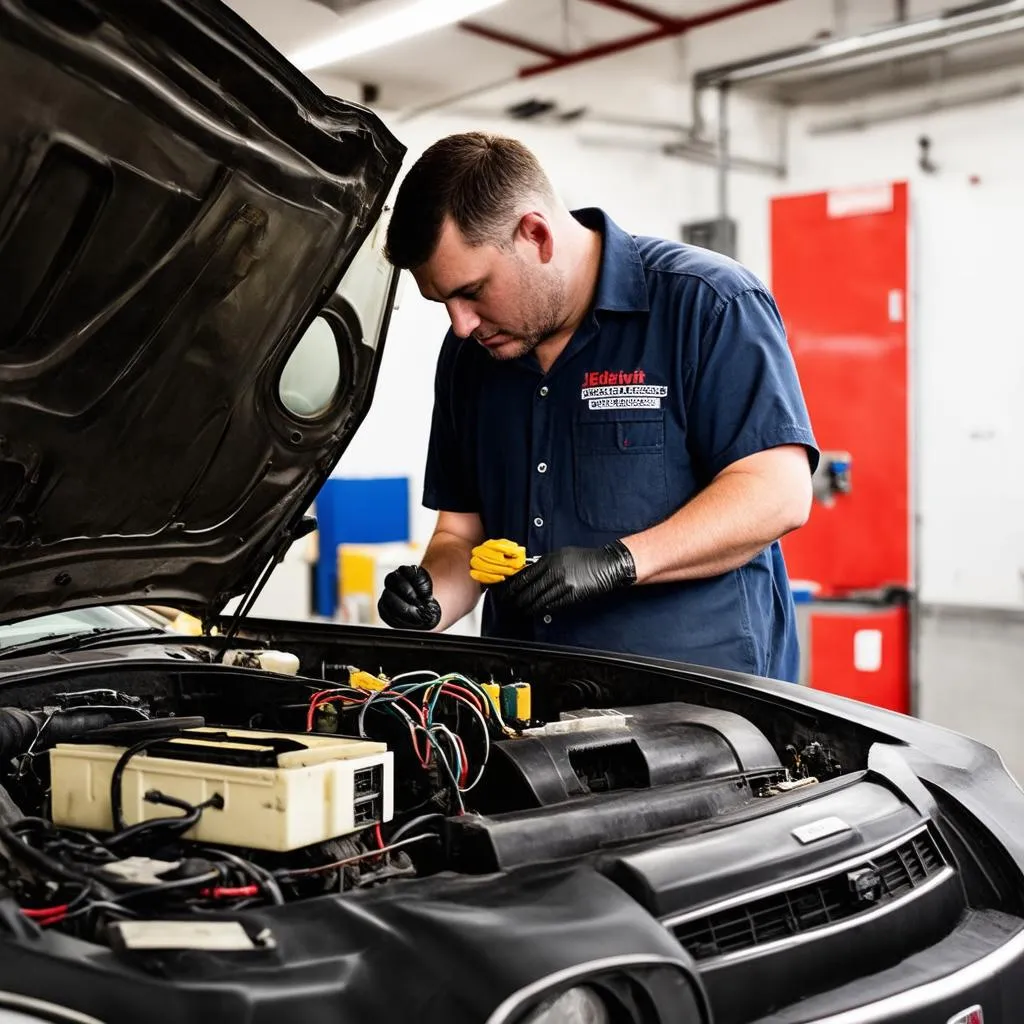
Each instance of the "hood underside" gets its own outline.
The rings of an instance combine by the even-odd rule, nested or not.
[[[0,331],[0,619],[20,618],[58,608],[117,601],[169,601],[207,616],[250,587],[293,530],[345,448],[369,404],[380,354],[375,324],[372,338],[336,292],[343,275],[377,222],[405,150],[371,112],[323,95],[223,5],[197,0],[0,0]],[[338,347],[339,383],[327,405],[315,417],[294,415],[281,400],[280,377],[292,349],[324,306]]]

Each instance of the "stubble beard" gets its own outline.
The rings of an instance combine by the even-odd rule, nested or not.
[[[500,350],[488,349],[488,353],[498,361],[509,361],[521,358],[552,337],[559,333],[565,320],[565,282],[561,276],[542,283],[531,279],[531,275],[525,272],[520,275],[520,294],[535,296],[534,301],[526,311],[527,326],[520,334],[500,330],[509,340],[501,345]]]

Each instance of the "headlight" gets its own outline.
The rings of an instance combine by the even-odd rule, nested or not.
[[[610,1024],[610,1017],[604,1002],[592,989],[584,987],[574,987],[558,997],[545,1003],[523,1022],[523,1024]]]

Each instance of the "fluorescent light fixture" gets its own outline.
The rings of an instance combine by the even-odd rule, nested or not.
[[[376,0],[344,17],[339,31],[308,46],[292,55],[290,59],[300,70],[309,71],[443,27],[497,5],[505,0]]]

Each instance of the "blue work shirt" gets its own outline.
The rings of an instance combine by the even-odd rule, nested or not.
[[[733,462],[773,446],[805,445],[812,470],[819,456],[780,315],[764,284],[736,262],[698,247],[625,233],[598,209],[574,211],[579,222],[603,234],[600,271],[592,308],[546,375],[532,352],[516,360],[497,361],[478,342],[448,333],[439,356],[423,500],[430,509],[479,513],[487,537],[516,540],[534,557],[569,545],[596,546],[650,528],[682,507]],[[799,664],[794,607],[780,546],[775,542],[742,567],[708,579],[634,586],[573,607],[529,618],[510,614],[486,596],[482,633],[489,636],[644,655],[796,681]]]

